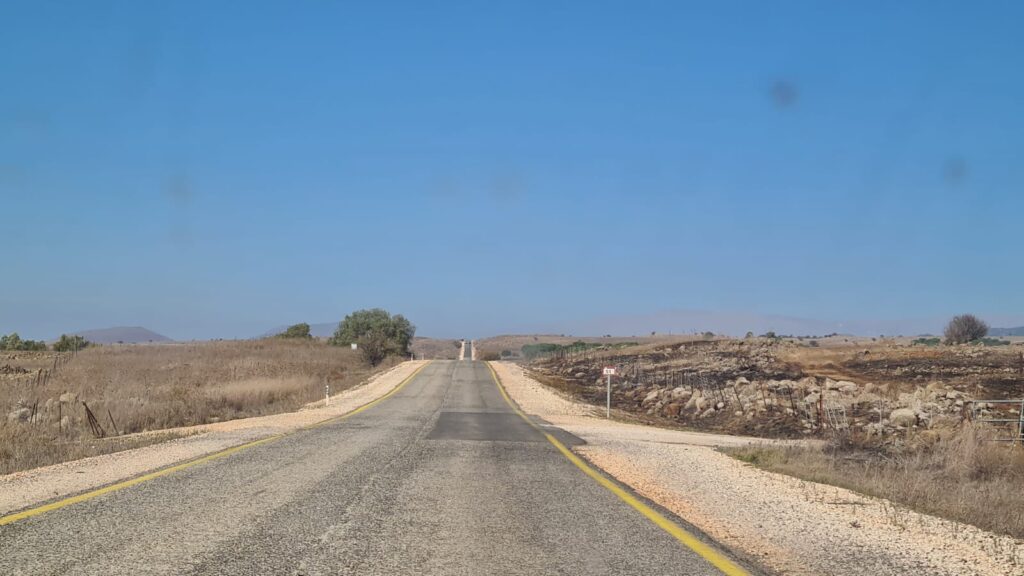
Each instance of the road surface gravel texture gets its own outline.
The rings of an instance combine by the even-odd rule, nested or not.
[[[485,362],[435,360],[387,399],[350,417],[288,434],[271,441],[90,499],[0,526],[0,574],[461,574],[587,574],[718,574],[716,568],[571,462],[543,434],[517,415],[502,397]],[[554,431],[563,443],[572,444],[572,436]]]

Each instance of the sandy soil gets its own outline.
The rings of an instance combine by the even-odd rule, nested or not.
[[[725,545],[767,567],[785,574],[847,574],[1024,575],[1024,542],[960,524],[913,512],[884,500],[865,497],[851,491],[763,471],[719,453],[714,447],[734,445],[760,440],[755,439],[659,429],[604,420],[591,407],[571,401],[529,378],[517,365],[497,361],[493,365],[511,397],[526,411],[574,434],[588,442],[576,451],[644,496],[669,509]]]
[[[189,436],[140,448],[0,476],[0,515],[52,499],[77,493],[102,486],[210,453],[262,438],[296,430],[349,412],[386,394],[426,362],[422,361],[407,361],[370,379],[365,383],[331,397],[329,405],[325,406],[323,401],[312,404],[297,412],[234,420],[212,424],[152,432],[147,434],[190,434]]]

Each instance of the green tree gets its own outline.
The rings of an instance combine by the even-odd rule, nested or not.
[[[415,332],[415,326],[400,314],[393,315],[382,309],[376,308],[368,310],[360,310],[350,314],[340,323],[334,334],[329,340],[329,344],[343,346],[355,343],[370,365],[375,366],[390,355],[407,355]]]
[[[277,338],[296,339],[312,339],[310,324],[306,323],[300,323],[288,327],[288,328],[276,336]]]
[[[67,334],[62,334],[57,342],[53,346],[54,351],[62,352],[77,351],[88,347],[91,343],[81,336],[77,335],[68,336]]]
[[[16,332],[9,335],[0,336],[0,350],[11,351],[43,351],[47,349],[47,345],[42,341],[26,340],[22,340]]]

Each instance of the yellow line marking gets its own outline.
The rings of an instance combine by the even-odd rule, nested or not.
[[[504,399],[520,417],[537,430],[564,456],[583,472],[673,537],[678,541],[707,561],[724,574],[728,576],[749,576],[748,572],[733,562],[725,556],[655,510],[650,507],[594,469],[553,436],[545,431],[524,414],[507,394],[490,362],[486,362],[494,381]]]
[[[0,517],[0,526],[5,525],[88,500],[192,467],[226,457],[245,449],[272,442],[299,431],[314,428],[345,419],[373,407],[395,394],[416,377],[431,362],[429,361],[413,372],[388,393],[347,413],[290,431],[232,447],[127,480],[30,509]]]

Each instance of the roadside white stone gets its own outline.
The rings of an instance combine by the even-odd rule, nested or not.
[[[893,425],[902,426],[910,426],[916,424],[918,416],[914,410],[907,408],[901,408],[893,411],[889,416],[889,420]]]
[[[658,396],[659,396],[660,390],[654,389],[647,394],[644,399],[642,403],[645,405],[649,404],[657,400]]]
[[[21,407],[15,409],[8,413],[7,418],[9,422],[24,422],[28,420],[31,415],[31,410],[25,407]]]

